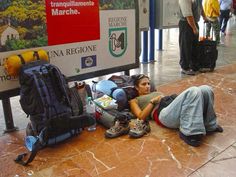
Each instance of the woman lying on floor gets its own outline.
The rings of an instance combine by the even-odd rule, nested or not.
[[[125,134],[129,133],[129,137],[139,138],[151,131],[148,120],[153,119],[160,125],[169,128],[179,129],[179,137],[184,140],[188,144],[195,147],[200,145],[203,135],[214,132],[223,132],[223,128],[217,124],[216,115],[213,107],[214,103],[214,94],[210,86],[204,85],[197,87],[191,87],[187,89],[180,94],[166,107],[158,111],[159,104],[163,96],[160,92],[150,92],[150,80],[148,76],[141,74],[134,79],[134,83],[135,87],[138,92],[138,96],[129,102],[131,111],[137,118],[134,126],[130,130],[128,121],[121,122],[122,120],[116,122],[114,126],[106,131],[105,136],[108,138],[113,138]]]

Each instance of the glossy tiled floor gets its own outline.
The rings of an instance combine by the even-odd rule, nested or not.
[[[25,176],[48,177],[64,177],[64,176],[77,177],[176,177],[188,176],[195,177],[232,177],[236,176],[235,166],[236,164],[236,112],[235,108],[236,102],[236,57],[235,53],[236,47],[236,27],[235,23],[232,19],[229,27],[227,36],[222,38],[223,45],[219,46],[219,58],[217,62],[217,69],[212,73],[204,73],[189,77],[181,75],[178,63],[178,45],[177,40],[178,29],[164,30],[164,50],[156,53],[156,62],[154,63],[141,65],[139,69],[132,70],[130,74],[139,72],[149,74],[154,81],[160,91],[167,94],[180,92],[189,86],[207,84],[213,87],[215,94],[215,107],[219,123],[223,126],[225,132],[206,136],[203,141],[200,147],[195,148],[187,145],[179,138],[177,131],[164,128],[158,126],[153,122],[151,122],[152,132],[145,137],[138,139],[131,139],[127,136],[123,136],[115,139],[104,139],[104,133],[105,129],[100,125],[95,132],[90,132],[84,131],[79,135],[56,147],[52,147],[41,150],[33,162],[27,168],[14,163],[13,159],[20,153],[25,151],[23,144],[24,130],[4,135],[0,137],[0,176],[7,177]],[[20,127],[17,123],[20,116],[24,116],[17,105],[17,98],[12,100],[15,117],[19,116],[15,121],[16,125],[23,130],[26,120]]]

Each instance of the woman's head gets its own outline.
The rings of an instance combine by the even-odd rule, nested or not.
[[[151,93],[150,92],[150,81],[149,77],[143,74],[138,74],[140,75],[136,75],[134,79],[134,85],[136,89],[137,90],[139,95],[143,95]]]

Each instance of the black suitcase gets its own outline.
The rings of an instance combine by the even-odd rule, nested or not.
[[[213,38],[213,30],[212,33],[212,37],[208,39],[206,38],[205,33],[205,25],[203,25],[203,29],[204,33],[203,34],[204,36],[202,40],[198,42],[198,56],[199,66],[201,70],[207,69],[211,71],[213,71],[216,65],[216,61],[218,57],[217,42],[212,40]]]
[[[206,39],[202,41],[199,41],[198,46],[198,51],[199,49],[198,55],[198,59],[200,68],[203,69],[210,69],[208,70],[213,71],[216,65],[216,61],[218,57],[218,53],[216,41],[213,41]]]

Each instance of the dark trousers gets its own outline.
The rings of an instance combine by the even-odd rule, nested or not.
[[[180,20],[179,23],[179,42],[180,56],[180,60],[179,65],[180,63],[181,68],[185,70],[192,69],[196,72],[199,68],[199,63],[197,58],[198,50],[198,41],[199,35],[195,35],[193,32],[192,28],[190,26],[187,21]],[[198,24],[196,24],[196,25],[198,29]]]
[[[222,32],[224,33],[226,29],[228,20],[229,20],[230,10],[220,10],[220,18],[219,16],[220,22],[220,27]]]

